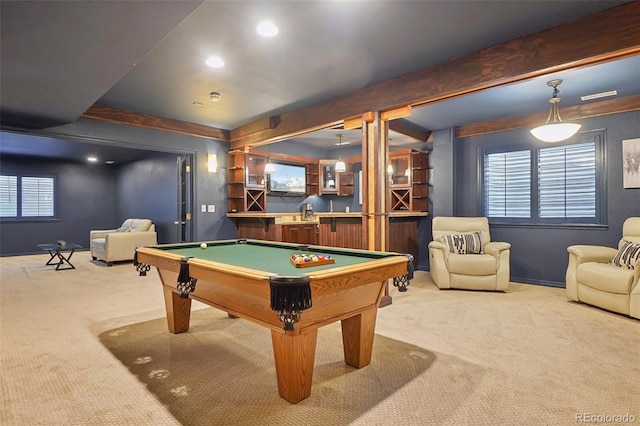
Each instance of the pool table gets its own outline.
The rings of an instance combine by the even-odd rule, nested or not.
[[[345,363],[358,368],[368,365],[371,359],[378,302],[384,293],[389,279],[393,278],[400,291],[405,291],[413,272],[412,255],[244,239],[206,242],[206,248],[201,248],[201,242],[137,247],[134,262],[141,276],[155,266],[162,281],[169,332],[178,333],[188,331],[192,298],[227,312],[232,317],[244,318],[270,329],[274,354],[279,395],[293,404],[309,397],[311,390],[318,327],[341,320]],[[309,267],[296,267],[290,257],[300,253],[332,256],[335,263]]]

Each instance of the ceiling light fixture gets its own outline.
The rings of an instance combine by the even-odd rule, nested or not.
[[[273,22],[269,21],[263,21],[258,24],[256,28],[257,33],[265,37],[272,37],[278,34],[279,33],[279,29],[278,28]]]
[[[87,157],[87,161],[90,162],[96,162],[98,161],[97,157],[93,156],[89,156],[91,157]]]
[[[221,94],[218,92],[213,91],[213,92],[210,93],[210,98],[211,102],[218,102],[221,98]]]
[[[609,91],[597,93],[589,95],[582,96],[581,99],[583,101],[591,100],[606,97],[612,96],[616,96],[618,94],[616,89],[611,91]]]
[[[269,146],[269,152],[265,166],[264,171],[265,174],[271,174],[275,173],[275,166],[272,162],[271,164],[270,155],[270,144]]]
[[[224,66],[224,61],[219,57],[217,56],[213,56],[206,59],[205,63],[210,67],[215,68],[220,68]]]
[[[346,172],[346,165],[344,161],[340,158],[339,159],[336,163],[334,169],[336,173],[345,172]],[[338,147],[339,150],[342,144],[342,140],[343,134],[338,134],[336,136],[339,138]]]
[[[553,91],[552,98],[549,99],[549,103],[551,104],[550,111],[545,125],[539,126],[529,131],[538,139],[545,142],[559,142],[567,139],[574,135],[580,129],[581,125],[577,123],[563,122],[560,117],[558,104],[561,99],[557,96],[559,92],[557,88],[562,82],[561,78],[547,82],[548,86],[553,87]]]

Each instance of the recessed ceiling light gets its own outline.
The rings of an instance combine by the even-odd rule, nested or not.
[[[220,68],[224,66],[224,61],[218,56],[210,56],[205,62],[207,66],[214,68]]]
[[[109,161],[105,161],[105,163],[111,165],[115,163],[115,161],[111,160],[107,160]]]
[[[98,161],[97,157],[91,156],[92,157],[87,157],[87,161],[92,162],[96,162]]]
[[[279,29],[278,28],[273,22],[269,21],[262,21],[264,22],[260,22],[256,28],[256,30],[261,36],[268,37],[272,37],[278,34],[279,33]]]
[[[612,90],[614,91],[610,91],[593,94],[580,97],[583,102],[584,101],[595,99],[617,95],[617,90]]]

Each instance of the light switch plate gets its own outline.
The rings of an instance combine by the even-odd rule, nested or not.
[[[202,206],[201,204],[201,212],[207,212],[207,206],[203,204]]]
[[[208,212],[212,213],[215,212],[215,205],[208,205]]]

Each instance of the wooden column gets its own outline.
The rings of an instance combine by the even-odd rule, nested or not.
[[[362,167],[363,171],[363,214],[367,220],[365,228],[367,249],[372,250],[384,251],[388,249],[388,205],[389,191],[386,173],[386,166],[388,162],[388,129],[387,122],[382,120],[379,112],[374,112],[372,116],[372,122],[363,121]]]

